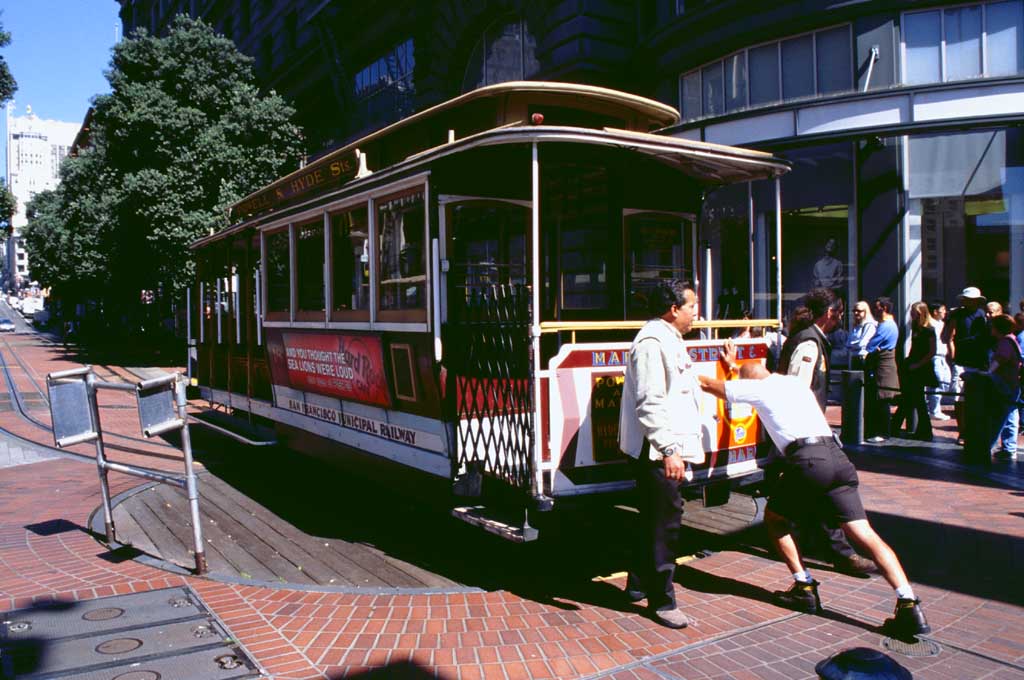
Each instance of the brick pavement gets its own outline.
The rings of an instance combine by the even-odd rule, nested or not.
[[[63,457],[0,469],[0,610],[7,611],[51,599],[81,599],[186,584],[191,586],[273,678],[311,678],[372,677],[515,678],[812,678],[814,663],[838,650],[854,646],[878,647],[881,636],[875,628],[891,612],[892,596],[884,581],[855,579],[817,568],[827,615],[810,617],[780,609],[770,602],[770,591],[789,584],[785,567],[757,547],[719,552],[679,568],[678,599],[700,623],[682,632],[661,628],[638,615],[639,608],[616,596],[622,580],[595,584],[540,599],[509,592],[370,593],[304,590],[218,583],[192,576],[176,576],[111,553],[83,529],[99,502],[95,466]],[[921,678],[1024,678],[1024,610],[1019,575],[1024,564],[1024,485],[999,484],[977,469],[929,466],[924,451],[877,450],[852,456],[861,471],[863,497],[873,520],[905,561],[944,651],[932,658],[893,657]],[[171,469],[178,463],[170,447],[122,439],[113,458]],[[56,348],[38,345],[17,347],[36,376],[71,365]],[[106,431],[135,437],[138,426],[132,409],[107,408],[102,415]],[[50,441],[47,434],[7,412],[0,414],[0,425],[45,445]],[[141,480],[113,474],[110,480],[114,494],[135,487]],[[558,565],[538,565],[537,580],[545,580]]]

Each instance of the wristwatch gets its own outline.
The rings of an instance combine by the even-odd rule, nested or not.
[[[680,453],[679,447],[675,445],[671,445],[665,448],[662,452],[663,457],[665,458],[674,456]]]

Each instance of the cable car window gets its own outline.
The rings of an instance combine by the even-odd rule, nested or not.
[[[609,234],[608,173],[604,167],[583,164],[565,163],[549,169],[549,183],[541,193],[550,197],[547,203],[548,219],[557,225],[559,248],[559,267],[561,275],[561,310],[606,310],[609,304],[607,255]]]
[[[369,319],[369,265],[370,249],[368,219],[368,210],[364,205],[352,210],[331,215],[332,245],[332,263],[333,308],[335,312],[342,312],[337,318]]]
[[[382,320],[418,321],[426,319],[426,247],[424,195],[422,189],[399,196],[387,198],[377,203],[377,225],[379,256],[379,309],[383,312],[404,312],[397,315],[383,315]]]
[[[689,234],[684,221],[681,217],[671,215],[650,213],[629,215],[626,219],[627,241],[627,280],[629,287],[627,298],[627,319],[645,319],[650,317],[647,303],[650,293],[661,280],[674,279],[692,281],[692,245],[687,238]]]
[[[267,313],[288,312],[290,307],[290,277],[289,254],[289,237],[287,229],[268,234],[265,239],[267,270]]]
[[[462,306],[470,304],[496,286],[525,286],[528,282],[527,256],[528,250],[527,232],[530,216],[529,210],[519,205],[496,203],[476,202],[453,206],[450,213],[451,253],[451,271],[448,277],[450,314],[457,318],[461,314]]]
[[[324,269],[325,255],[323,219],[318,217],[315,221],[296,226],[296,240],[297,294],[298,310],[306,312],[317,312],[316,318],[322,319],[325,311]]]

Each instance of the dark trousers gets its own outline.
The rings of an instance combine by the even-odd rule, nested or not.
[[[893,429],[898,429],[905,420],[907,429],[911,430],[913,423],[912,414],[916,414],[916,429],[911,433],[917,437],[929,439],[933,435],[929,411],[927,405],[924,384],[906,377],[902,385],[903,389],[900,405],[895,415]]]
[[[865,437],[880,436],[886,437],[890,436],[890,400],[881,398],[878,394],[878,384],[874,375],[869,373],[866,377],[865,390]]]
[[[648,460],[646,444],[639,459],[632,461],[635,478],[640,527],[637,533],[634,557],[634,567],[629,573],[627,588],[645,593],[648,598],[648,609],[661,611],[674,609],[676,605],[674,590],[674,578],[676,553],[683,506],[679,488],[680,483],[666,478],[663,462]]]
[[[802,553],[834,563],[838,560],[851,558],[856,552],[849,543],[843,531],[835,524],[815,513],[806,513],[796,520],[792,528]],[[763,487],[766,494],[770,496],[774,493],[774,485],[781,471],[781,466],[784,461],[776,448],[774,457],[765,469],[765,481]]]

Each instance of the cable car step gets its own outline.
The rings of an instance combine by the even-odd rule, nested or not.
[[[248,446],[273,446],[278,443],[274,432],[267,428],[256,425],[251,425],[240,418],[212,410],[205,410],[195,414],[190,414],[189,419],[191,423],[201,425],[218,432]]]
[[[507,517],[499,518],[493,510],[481,505],[474,506],[461,506],[453,508],[451,515],[467,523],[481,528],[504,539],[519,543],[531,542],[539,537],[539,531],[525,522],[525,513],[521,525],[510,522]]]

